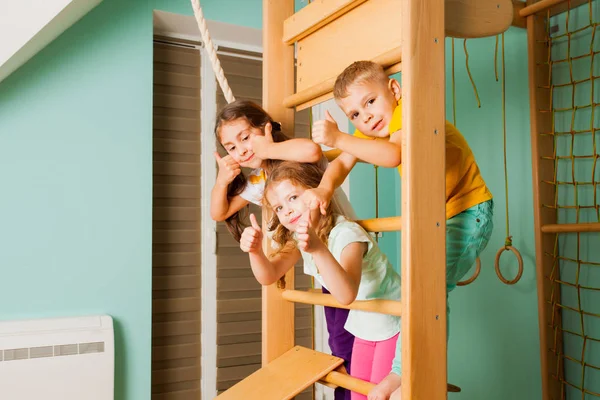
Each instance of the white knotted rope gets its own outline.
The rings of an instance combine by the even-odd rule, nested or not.
[[[218,82],[228,103],[235,101],[235,98],[229,85],[222,68],[215,49],[209,34],[208,27],[198,0],[191,0],[193,11],[207,52]]]

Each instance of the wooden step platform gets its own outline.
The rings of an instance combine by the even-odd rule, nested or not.
[[[252,374],[217,397],[220,400],[282,400],[291,399],[338,367],[344,363],[342,359],[299,346],[295,346],[283,355],[259,370]]]
[[[317,381],[331,387],[341,386],[365,395],[376,385],[350,376],[346,372],[341,358],[336,357],[299,346],[295,346],[276,360],[252,374],[217,397],[218,400],[286,400],[292,398]],[[448,384],[448,392],[461,392],[460,388],[454,385]]]

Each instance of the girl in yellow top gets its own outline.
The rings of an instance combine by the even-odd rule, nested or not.
[[[401,87],[397,81],[388,77],[381,66],[369,61],[358,61],[349,66],[338,76],[334,88],[334,96],[337,103],[357,129],[354,135],[348,135],[338,130],[337,125],[329,114],[325,120],[315,122],[313,129],[313,140],[317,143],[340,149],[342,153],[328,167],[318,188],[306,191],[302,199],[308,203],[316,200],[324,211],[334,189],[341,185],[359,159],[382,167],[398,167],[401,175],[402,108],[401,103]],[[492,195],[481,175],[470,147],[459,131],[451,124],[446,121],[446,215],[447,293],[451,292],[472,266],[489,241],[493,228],[493,204]],[[401,340],[399,338],[392,371],[369,395],[369,400],[387,399],[393,391],[399,392],[401,368],[400,351]]]

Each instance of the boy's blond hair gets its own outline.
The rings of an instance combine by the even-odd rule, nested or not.
[[[340,99],[349,96],[348,87],[354,84],[367,81],[380,81],[387,84],[389,78],[385,73],[383,68],[381,65],[371,61],[356,61],[346,68],[337,78],[334,85],[333,93],[335,99]]]

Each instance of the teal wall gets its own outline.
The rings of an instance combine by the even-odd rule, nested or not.
[[[524,262],[524,273],[518,284],[507,286],[499,280],[494,270],[494,259],[497,251],[503,247],[506,234],[506,205],[504,179],[502,109],[501,52],[499,48],[497,63],[500,79],[496,81],[494,72],[495,38],[490,38],[467,41],[470,69],[480,97],[481,108],[477,107],[474,91],[467,74],[462,40],[455,41],[456,97],[456,124],[469,142],[484,177],[494,196],[495,205],[494,232],[487,248],[481,256],[482,272],[478,279],[469,286],[457,288],[450,296],[451,326],[449,349],[449,379],[463,387],[463,394],[453,398],[474,399],[541,399],[541,387],[533,215],[528,85],[527,40],[525,30],[511,28],[505,35],[506,81],[506,120],[510,230],[514,246],[521,252]],[[452,120],[451,63],[451,41],[447,39],[447,90],[446,102],[447,118]],[[516,275],[517,263],[511,253],[504,253],[501,259],[502,271],[510,280]]]
[[[0,200],[0,263],[2,272],[0,296],[0,316],[3,320],[107,313],[115,318],[116,352],[116,400],[146,400],[150,399],[151,325],[151,222],[152,156],[152,8],[191,15],[191,6],[188,0],[169,0],[150,2],[143,0],[104,0],[101,4],[0,84],[0,181],[3,185]],[[202,0],[207,18],[255,27],[261,26],[261,0]],[[239,13],[231,13],[232,2]]]

